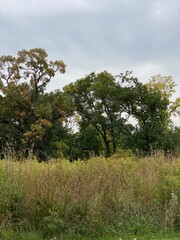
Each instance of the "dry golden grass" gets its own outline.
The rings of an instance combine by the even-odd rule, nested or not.
[[[179,227],[179,220],[180,176],[180,159],[169,161],[162,156],[147,158],[136,160],[132,158],[121,159],[117,155],[109,159],[104,159],[103,157],[93,158],[86,162],[78,161],[71,163],[65,160],[53,161],[50,164],[42,163],[30,159],[22,162],[5,160],[0,162],[0,226],[4,227],[9,224],[21,228],[41,228],[45,231],[74,232],[80,234],[103,234],[106,232],[128,231],[134,233],[142,233],[152,231],[167,230],[174,230]]]

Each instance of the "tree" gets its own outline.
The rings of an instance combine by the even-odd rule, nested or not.
[[[63,61],[59,60],[60,61],[49,61],[47,60],[47,56],[48,56],[45,50],[40,48],[36,48],[34,49],[30,49],[29,51],[25,50],[19,51],[18,54],[16,61],[21,71],[22,75],[22,76],[25,80],[29,80],[30,86],[31,86],[32,94],[33,101],[36,102],[39,94],[45,93],[44,92],[44,91],[47,85],[50,81],[55,75],[56,72],[65,73],[65,67],[66,67]]]
[[[134,132],[134,140],[136,148],[140,150],[144,154],[155,152],[153,151],[163,149],[161,144],[164,134],[168,127],[169,121],[168,107],[169,103],[168,99],[163,97],[161,93],[158,89],[150,88],[144,85],[139,96],[139,99],[137,103],[137,107],[133,111],[133,116],[137,119],[138,123]]]
[[[1,56],[0,59],[0,89],[3,93],[4,88],[4,84],[5,85],[9,86],[11,83],[15,83],[17,84],[21,77],[20,76],[20,72],[18,64],[16,62],[16,58],[9,55],[7,56]]]
[[[178,152],[178,133],[177,128],[174,128],[173,123],[171,119],[172,116],[180,116],[180,98],[177,98],[173,100],[173,94],[175,93],[175,89],[176,85],[172,77],[170,76],[165,76],[157,75],[152,77],[147,85],[149,90],[152,91],[159,91],[161,95],[163,100],[168,102],[167,105],[167,109],[164,109],[164,114],[166,114],[167,115],[166,120],[166,128],[164,128],[164,133],[161,128],[158,127],[158,124],[156,124],[157,128],[156,128],[158,133],[160,134],[159,137],[161,136],[161,149],[163,149],[166,153],[170,153],[175,154],[175,152]]]
[[[93,127],[100,135],[103,140],[104,145],[106,150],[106,155],[107,157],[116,152],[117,146],[120,140],[122,134],[125,134],[128,128],[128,119],[131,114],[133,106],[133,100],[136,96],[136,88],[140,88],[141,84],[137,80],[136,78],[131,77],[129,73],[122,74],[117,77],[121,80],[121,84],[116,81],[116,77],[105,71],[98,74],[92,73],[85,77],[75,82],[70,84],[64,88],[64,91],[70,94],[72,98],[73,103],[75,107],[75,111],[80,115],[80,124],[84,123],[85,124]],[[122,86],[124,82],[126,86],[122,87]]]
[[[22,83],[18,85],[17,85],[13,82],[11,82],[8,86],[4,87],[3,91],[3,95],[1,95],[1,99],[0,120],[0,131],[1,147],[5,145],[8,141],[8,144],[13,144],[13,146],[22,146],[23,142],[23,133],[30,127],[32,119],[32,105],[30,101],[29,100],[29,87],[26,83]]]
[[[17,57],[7,56],[0,57],[0,93],[1,91],[0,100],[1,104],[0,115],[0,131],[1,145],[8,141],[9,142],[15,142],[19,149],[21,145],[30,147],[29,142],[37,144],[42,140],[44,141],[45,137],[50,129],[54,128],[55,114],[61,121],[57,122],[56,125],[60,124],[60,128],[63,128],[63,120],[64,116],[60,116],[58,113],[62,107],[62,101],[56,92],[53,96],[48,95],[48,97],[45,96],[45,90],[47,85],[57,72],[64,73],[65,71],[65,65],[62,60],[56,61],[48,61],[48,55],[44,49],[37,48],[33,49],[19,51]],[[60,102],[55,101],[55,95]],[[48,145],[43,143],[43,146]]]
[[[24,136],[26,141],[26,145],[31,145],[34,143],[37,148],[44,150],[46,150],[49,155],[59,157],[55,152],[56,149],[59,153],[61,150],[60,156],[64,155],[63,154],[63,149],[59,149],[60,145],[63,146],[62,142],[69,138],[70,132],[70,128],[68,123],[68,119],[72,114],[72,107],[70,103],[69,97],[60,91],[54,91],[56,92],[47,93],[40,95],[36,103],[37,107],[35,107],[34,113],[36,121],[34,121],[30,128],[25,132],[24,131]]]
[[[83,123],[80,127],[80,130],[72,136],[72,140],[70,146],[71,146],[70,153],[70,157],[71,161],[79,159],[88,159],[93,156],[99,156],[102,149],[102,145],[100,140],[99,139],[99,134],[96,129],[91,126],[85,126]]]
[[[170,154],[171,156],[174,155],[178,155],[176,156],[180,155],[180,127],[174,127],[172,125],[170,129],[169,127],[164,133],[164,137],[163,137],[161,145],[162,145],[162,148],[165,154],[166,155]]]
[[[157,75],[152,77],[151,77],[147,85],[149,89],[156,89],[160,91],[163,98],[164,98],[168,99],[169,103],[168,108],[167,112],[168,111],[170,118],[172,115],[176,116],[180,116],[180,98],[176,98],[174,102],[172,99],[172,97],[175,92],[175,87],[177,86],[174,81],[172,77],[170,76],[165,76]]]
[[[120,147],[136,149],[146,154],[162,147],[161,144],[164,132],[167,128],[169,121],[168,107],[169,101],[166,96],[165,98],[159,89],[150,87],[139,82],[137,78],[132,77],[130,71],[115,77],[107,72],[102,72],[96,75],[94,72],[89,75],[65,87],[64,90],[71,95],[73,103],[75,107],[75,111],[80,117],[79,124],[93,127],[98,132],[102,139],[106,150],[106,156],[116,153],[117,147]]]

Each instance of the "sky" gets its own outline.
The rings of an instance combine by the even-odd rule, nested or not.
[[[47,88],[47,91],[52,91],[56,89],[61,89],[66,85],[91,73],[92,71],[99,72],[106,70],[114,75],[124,72],[128,70],[133,72],[133,76],[138,78],[143,83],[148,82],[151,76],[159,74],[163,76],[172,76],[177,85],[175,97],[180,97],[180,1],[178,0],[0,0],[0,55],[11,55],[16,56],[17,52],[23,49],[42,48],[46,50],[49,60],[63,60],[67,66],[65,74],[59,76],[51,81]],[[180,120],[176,118],[174,122],[180,126]]]

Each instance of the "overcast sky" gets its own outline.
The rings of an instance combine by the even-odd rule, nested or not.
[[[106,70],[114,75],[129,70],[133,71],[133,76],[138,77],[140,81],[147,82],[151,76],[158,74],[165,75],[171,75],[175,81],[179,85],[176,89],[176,97],[180,97],[180,0],[0,0],[0,55],[11,55],[15,56],[19,50],[41,47],[47,51],[50,60],[63,60],[67,66],[67,71],[65,75],[62,75],[57,79],[52,80],[47,89],[49,91],[60,89],[65,85],[78,79],[94,71],[98,72]]]

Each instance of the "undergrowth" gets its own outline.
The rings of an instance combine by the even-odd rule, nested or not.
[[[39,163],[33,159],[26,160],[20,163],[14,159],[0,161],[0,238],[11,230],[24,233],[32,231],[41,231],[43,238],[65,234],[70,234],[78,236],[89,236],[93,237],[110,235],[118,236],[127,233],[135,235],[146,235],[161,232],[177,232],[180,227],[180,206],[179,202],[180,196],[180,159],[170,160],[166,159],[162,156],[141,159],[137,160],[132,157],[124,159],[114,155],[112,158],[106,159],[102,157],[97,158],[93,158],[87,161],[76,161],[72,163],[66,160],[55,160],[50,163]]]

